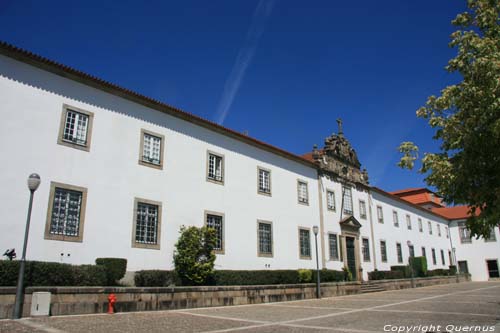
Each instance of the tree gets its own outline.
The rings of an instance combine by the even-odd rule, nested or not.
[[[458,15],[452,22],[459,29],[451,35],[450,47],[457,48],[457,55],[449,61],[446,70],[451,73],[459,73],[461,82],[443,89],[440,96],[430,96],[424,106],[417,110],[417,116],[428,120],[428,124],[435,129],[434,139],[440,141],[440,147],[438,152],[424,154],[419,172],[426,175],[425,181],[429,185],[435,187],[446,203],[470,205],[470,217],[467,222],[472,234],[486,236],[492,228],[500,222],[500,28],[499,24],[500,4],[499,0],[469,0],[467,11]],[[403,155],[398,165],[404,168],[413,169],[415,161],[419,159],[417,146],[411,142],[403,142],[398,149]]]
[[[174,253],[174,260],[175,270],[184,285],[201,285],[207,283],[213,272],[214,264],[216,257],[214,253],[214,249],[216,238],[216,234],[213,228],[204,227],[198,228],[193,226],[189,227],[182,226],[180,230],[180,237],[175,245],[176,249]]]

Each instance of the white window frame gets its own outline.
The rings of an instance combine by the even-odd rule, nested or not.
[[[204,225],[213,228],[216,232],[216,245],[214,248],[214,252],[217,254],[225,254],[225,214],[223,213],[211,211],[204,211]],[[209,220],[210,217],[212,217],[220,219],[220,227],[218,228],[214,227],[213,224]]]
[[[142,165],[158,169],[163,169],[163,164],[164,136],[145,129],[141,129],[141,133],[139,157],[139,164]],[[153,159],[154,146],[153,144],[156,139],[159,143],[158,152],[158,159],[156,160]],[[145,146],[150,146],[149,151],[146,152]]]
[[[132,247],[137,248],[142,248],[160,250],[161,233],[162,207],[162,202],[139,198],[135,198],[134,203],[134,219],[132,235]],[[139,220],[139,206],[146,208],[145,214],[147,214],[149,219],[149,209],[154,207],[156,210],[154,225],[152,227],[153,231],[153,235],[154,241],[147,241],[147,235],[144,235],[144,239],[138,239],[139,235],[138,236]],[[145,221],[145,228],[151,228],[150,221]]]
[[[343,185],[342,187],[343,197],[343,213],[347,215],[354,215],[353,197],[352,194],[352,188],[348,186]]]
[[[94,113],[75,107],[64,104],[62,112],[58,137],[58,144],[89,152],[90,151]],[[73,127],[68,138],[68,118],[70,114],[74,114],[75,116]],[[79,129],[78,126],[82,119],[85,119],[85,129]]]
[[[305,181],[301,180],[297,180],[297,199],[299,204],[308,205],[309,205],[309,200],[308,183]]]
[[[406,214],[407,229],[410,230],[412,230],[412,226],[411,217],[409,214]]]
[[[336,211],[335,192],[332,190],[328,190],[326,191],[327,203],[327,209],[331,211]]]
[[[206,177],[207,181],[218,184],[224,184],[225,179],[224,175],[225,167],[224,155],[211,151],[207,151],[207,164]]]
[[[359,200],[360,218],[363,219],[367,219],[367,217],[366,202],[363,200]]]
[[[399,228],[400,224],[399,223],[399,219],[398,212],[395,210],[393,210],[393,222],[394,226]]]
[[[273,225],[271,221],[257,220],[257,239],[258,257],[273,257],[274,250],[273,235]],[[261,225],[269,226],[269,236],[267,230],[261,229]],[[265,244],[267,236],[269,237],[269,244]],[[269,251],[264,250],[267,247],[269,247]]]
[[[384,222],[383,213],[383,209],[381,205],[377,205],[379,206],[376,206],[377,214],[377,219],[379,223],[383,224]]]
[[[271,196],[271,170],[261,167],[257,167],[257,181],[258,193],[264,195]]]

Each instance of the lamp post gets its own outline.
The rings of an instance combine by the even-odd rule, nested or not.
[[[413,267],[411,260],[412,256],[410,250],[411,246],[413,245],[411,241],[408,240],[407,243],[409,250],[409,257],[408,262],[410,270],[411,276],[411,287],[414,288],[415,288],[415,281]]]
[[[313,227],[313,231],[315,236],[315,240],[316,260],[316,271],[317,275],[316,284],[316,297],[319,298],[320,298],[320,276],[319,267],[318,248],[317,237],[319,229],[317,225],[316,225],[314,226]]]
[[[27,244],[29,232],[30,222],[31,217],[32,205],[34,193],[37,189],[40,184],[41,180],[39,174],[33,173],[28,177],[27,184],[30,191],[30,195],[29,204],[24,240],[22,255],[20,262],[19,272],[16,293],[14,310],[13,319],[19,319],[21,316],[21,309],[23,301],[24,295],[24,291],[23,287],[24,283],[24,278],[25,264]]]

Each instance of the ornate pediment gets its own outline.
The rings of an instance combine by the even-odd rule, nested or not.
[[[354,216],[350,215],[344,218],[339,222],[341,227],[347,227],[351,229],[358,229],[362,226],[361,224]]]

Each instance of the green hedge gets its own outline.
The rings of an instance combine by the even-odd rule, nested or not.
[[[104,267],[106,271],[107,281],[107,286],[112,286],[117,285],[119,280],[123,278],[126,272],[127,263],[127,259],[119,258],[96,258],[96,265]]]
[[[427,261],[425,256],[422,256],[418,257],[411,257],[410,259],[410,263],[412,266],[414,272],[414,276],[417,277],[425,277],[427,274]]]
[[[166,287],[172,285],[181,285],[180,280],[175,272],[176,271],[158,270],[144,270],[135,272],[134,280],[137,287]]]
[[[391,271],[397,271],[401,272],[403,277],[406,278],[410,278],[411,276],[411,274],[410,267],[405,265],[396,265],[390,267]]]
[[[401,279],[405,277],[403,272],[399,270],[384,271],[380,271],[376,270],[368,273],[369,280],[375,280],[394,279]]]
[[[74,265],[51,262],[27,261],[25,267],[25,275],[24,282],[25,286],[105,286],[107,281],[105,268],[101,266],[89,265]],[[0,286],[17,286],[17,281],[20,261],[10,261],[2,260],[0,263]]]
[[[335,282],[346,281],[346,273],[343,271],[330,270],[326,269],[322,269],[321,271],[320,269],[320,278],[321,282]],[[312,282],[316,282],[316,270],[312,270]]]
[[[449,269],[435,269],[433,270],[428,270],[427,272],[427,276],[431,277],[434,276],[448,276],[453,275]]]

